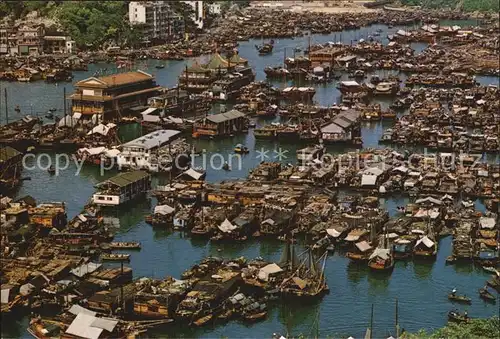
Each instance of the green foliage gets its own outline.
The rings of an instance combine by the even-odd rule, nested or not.
[[[433,332],[429,333],[423,330],[413,334],[405,333],[402,338],[413,339],[418,339],[422,338],[437,339],[443,338],[452,339],[461,339],[466,338],[470,339],[477,338],[490,338],[497,337],[500,332],[500,318],[491,318],[489,319],[472,319],[467,323],[463,323],[459,324],[455,323],[449,323],[444,327]]]
[[[127,34],[130,34],[131,29],[126,19],[127,13],[127,6],[125,1],[73,1],[62,3],[54,14],[63,27],[72,37],[78,45],[98,48],[104,43],[110,41],[121,43]]]
[[[468,12],[475,11],[494,11],[498,12],[500,7],[500,0],[401,0],[401,4],[412,6],[422,6],[423,8],[438,9],[450,8],[451,9],[461,9]]]

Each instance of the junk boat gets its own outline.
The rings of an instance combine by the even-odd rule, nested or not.
[[[267,55],[272,53],[274,45],[274,40],[272,40],[268,43],[264,43],[263,45],[255,45],[255,46],[258,51],[259,55]]]
[[[280,289],[281,293],[287,296],[290,296],[304,298],[318,298],[328,291],[328,288],[324,274],[325,265],[326,265],[327,252],[325,252],[317,261],[313,252],[310,248],[302,259],[297,268],[291,271],[291,276],[283,280]],[[294,256],[292,255],[290,259],[292,263],[291,267],[293,267]],[[318,263],[321,263],[321,268],[316,267]]]

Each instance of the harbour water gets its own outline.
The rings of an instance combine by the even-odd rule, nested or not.
[[[156,330],[155,337],[255,337],[268,338],[274,333],[313,336],[318,328],[320,337],[339,335],[361,337],[369,323],[370,307],[374,303],[374,337],[394,335],[395,299],[399,299],[399,317],[401,326],[408,331],[416,331],[421,328],[431,329],[443,326],[446,322],[447,311],[455,307],[464,307],[448,303],[447,293],[453,288],[472,297],[472,304],[466,308],[471,317],[489,317],[499,314],[498,306],[484,303],[477,295],[477,291],[489,276],[481,268],[470,265],[445,265],[445,259],[451,252],[451,237],[440,239],[438,258],[433,262],[398,262],[391,276],[374,274],[365,266],[354,265],[347,259],[336,254],[328,258],[325,272],[330,291],[321,301],[299,304],[284,300],[271,307],[266,320],[251,326],[236,322],[199,329],[179,328],[172,326]],[[142,251],[131,253],[131,265],[135,277],[149,276],[163,278],[168,275],[179,277],[182,272],[208,255],[230,258],[243,256],[247,258],[262,257],[267,260],[278,260],[283,246],[277,241],[251,241],[235,244],[216,244],[189,238],[181,233],[155,229],[144,222],[144,217],[157,203],[152,198],[111,213],[120,220],[120,228],[116,237],[116,241],[141,241]],[[98,168],[86,167],[76,176],[76,165],[72,164],[57,176],[51,176],[44,170],[38,169],[23,172],[23,176],[32,177],[16,192],[17,198],[29,194],[39,201],[65,201],[69,219],[78,214],[94,191],[94,185],[116,173],[108,170],[102,177]],[[301,145],[256,141],[251,132],[222,140],[194,141],[197,150],[205,150],[208,157],[217,152],[225,159],[232,153],[234,145],[242,142],[252,151],[242,157],[242,166],[228,171],[207,168],[207,181],[216,182],[244,177],[260,162],[255,151],[263,148],[270,151],[269,161],[280,147],[288,151],[283,162],[295,162],[295,151]],[[74,90],[71,83],[52,84],[30,83],[0,83],[9,93],[10,120],[17,119],[26,114],[43,115],[51,108],[57,108],[57,114],[62,115],[64,86],[68,94]],[[268,65],[278,65],[283,62],[284,50],[291,54],[294,47],[307,48],[308,37],[278,40],[273,55],[259,57],[254,47],[259,41],[241,42],[239,52],[256,70],[257,80],[265,80],[263,68]],[[166,61],[164,69],[155,69],[158,60],[139,61],[136,67],[155,75],[159,85],[173,87],[185,64],[192,61]],[[388,28],[379,25],[333,34],[312,36],[311,44],[342,40],[347,43],[367,36],[378,28],[384,29],[382,36],[393,33],[401,27]],[[364,147],[379,147],[378,142],[384,128],[389,128],[390,122],[365,123],[362,130]],[[27,338],[27,318],[2,321],[2,337]],[[318,87],[314,101],[325,106],[339,102],[340,94],[333,84]],[[74,82],[92,76],[97,69],[107,68],[111,72],[115,66],[107,64],[89,65],[89,72],[76,72]],[[402,197],[388,197],[382,202],[393,216],[396,212],[396,207],[406,204],[407,199]],[[127,130],[122,130],[122,138],[132,138],[140,129],[133,126],[126,126]],[[498,78],[480,77],[480,83],[498,83]],[[168,178],[156,177],[154,183],[164,183]],[[413,47],[418,51],[424,49],[426,44],[417,44]],[[14,116],[14,106],[21,107],[21,114]],[[346,151],[340,148],[330,148],[330,152]],[[477,209],[484,210],[483,205],[478,200]],[[195,164],[200,165],[201,158],[197,158]],[[3,113],[1,123],[6,122]],[[274,83],[279,87],[287,84]]]

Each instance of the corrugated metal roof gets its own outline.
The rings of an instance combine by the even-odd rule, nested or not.
[[[214,123],[220,123],[226,121],[232,120],[238,118],[244,117],[246,115],[245,114],[239,111],[235,110],[231,110],[231,111],[224,113],[217,114],[208,116],[207,117],[206,119]]]
[[[150,177],[148,173],[144,171],[133,171],[131,172],[121,173],[116,176],[111,178],[106,181],[110,182],[118,186],[123,187],[128,185],[134,182],[138,181],[147,177]]]
[[[323,133],[343,133],[344,131],[344,129],[338,125],[334,123],[332,123],[322,128],[321,131]]]
[[[141,137],[128,142],[122,145],[124,151],[128,147],[135,147],[139,146],[143,148],[149,149],[164,145],[166,143],[171,139],[176,136],[182,132],[175,130],[159,130],[150,133]]]

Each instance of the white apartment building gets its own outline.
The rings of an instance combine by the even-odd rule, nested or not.
[[[193,8],[194,12],[193,16],[192,18],[195,23],[199,29],[203,29],[204,23],[205,14],[204,11],[204,1],[182,1],[185,3],[189,5]]]
[[[184,18],[170,9],[169,1],[131,1],[129,4],[129,22],[136,25],[141,24],[145,26],[145,34],[148,39],[169,40],[182,37],[185,33]]]

